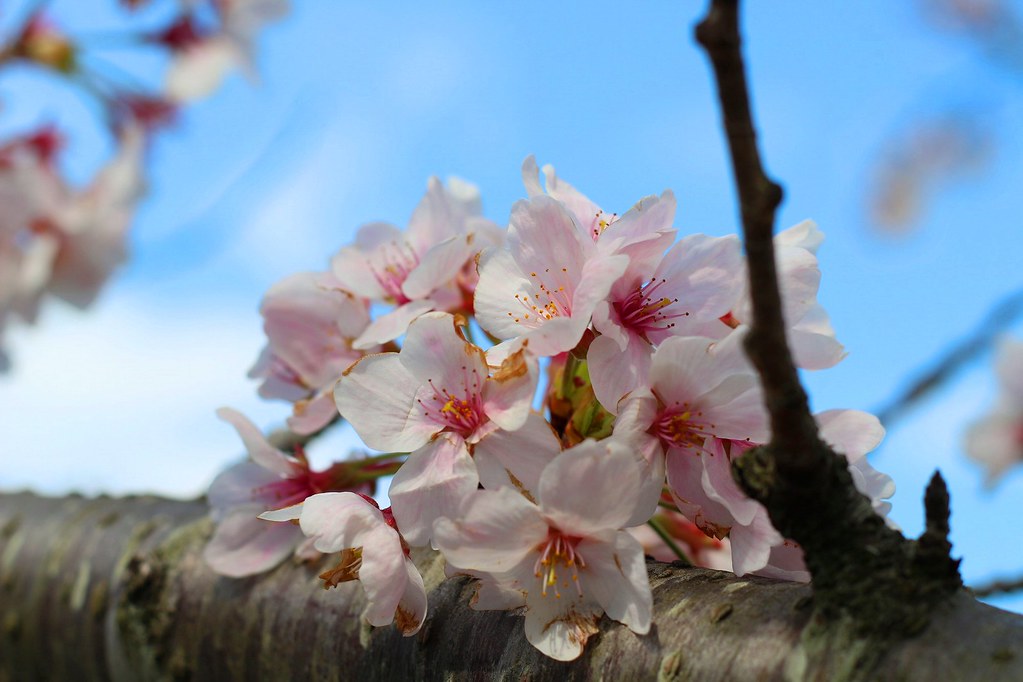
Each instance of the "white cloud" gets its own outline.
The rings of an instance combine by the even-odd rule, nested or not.
[[[7,338],[15,354],[13,372],[0,380],[0,442],[4,454],[0,470],[0,489],[27,487],[45,493],[149,492],[188,496],[199,495],[217,471],[244,452],[233,430],[215,418],[214,409],[229,404],[249,414],[258,424],[269,425],[286,417],[287,405],[260,402],[245,374],[263,342],[258,315],[249,303],[224,302],[221,309],[127,296],[113,292],[100,306],[85,314],[52,305],[40,327],[16,330]]]

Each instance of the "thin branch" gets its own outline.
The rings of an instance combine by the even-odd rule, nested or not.
[[[929,365],[930,369],[919,373],[909,386],[878,411],[878,416],[885,426],[889,427],[919,402],[953,378],[972,360],[990,348],[1005,329],[1023,315],[1023,289],[1019,289],[997,302],[971,334],[962,339]]]
[[[1023,576],[1010,579],[997,579],[990,582],[971,587],[970,590],[976,597],[981,598],[1021,591],[1023,591]]]
[[[773,244],[774,215],[784,193],[767,175],[760,160],[741,48],[738,0],[710,0],[709,12],[696,29],[696,38],[710,56],[737,188],[747,258],[753,320],[744,348],[759,373],[772,429],[771,443],[755,448],[733,463],[733,472],[742,489],[765,506],[776,529],[801,545],[814,583],[814,605],[824,621],[846,618],[860,635],[875,642],[879,658],[891,639],[915,634],[928,625],[934,608],[962,588],[957,563],[947,555],[948,496],[939,475],[927,493],[928,529],[918,542],[907,540],[886,525],[873,510],[870,501],[856,490],[845,459],[821,441],[787,343]]]

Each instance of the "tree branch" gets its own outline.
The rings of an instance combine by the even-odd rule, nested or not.
[[[643,638],[607,618],[579,661],[564,664],[546,658],[525,641],[522,616],[504,612],[477,612],[467,607],[474,589],[465,577],[445,580],[438,555],[427,552],[416,557],[428,586],[430,613],[419,635],[403,639],[393,627],[371,629],[359,622],[365,599],[357,582],[325,592],[316,576],[322,566],[285,565],[265,576],[236,580],[215,576],[200,559],[211,529],[204,504],[147,497],[84,499],[80,497],[53,499],[15,493],[0,498],[0,680],[64,679],[87,680],[358,680],[517,679],[544,680],[685,680],[839,679],[841,671],[857,671],[869,654],[839,630],[809,641],[805,634],[811,623],[810,590],[804,585],[649,562],[656,627]],[[938,679],[1023,680],[1023,617],[981,604],[961,593],[933,618],[924,637],[894,644],[876,678],[926,681]]]
[[[993,580],[987,583],[981,584],[970,588],[970,591],[978,598],[988,597],[1001,594],[1006,594],[1016,592],[1023,590],[1023,575],[1009,579],[1004,578]]]
[[[892,638],[915,634],[926,624],[934,609],[962,587],[957,566],[947,555],[948,501],[943,482],[937,476],[927,494],[928,529],[918,542],[907,541],[873,512],[870,501],[855,489],[846,460],[821,441],[787,343],[773,245],[774,214],[782,198],[782,189],[767,176],[760,161],[741,49],[738,0],[711,0],[708,13],[696,29],[696,38],[708,54],[713,68],[738,194],[748,266],[753,320],[744,348],[760,375],[772,428],[771,443],[754,449],[734,462],[734,475],[746,492],[765,505],[777,530],[801,544],[813,580],[816,611],[826,620],[844,620],[866,640],[873,641],[879,654]]]
[[[962,339],[935,361],[930,364],[930,369],[919,374],[908,387],[878,411],[878,417],[887,428],[921,400],[950,380],[969,362],[988,349],[1005,329],[1023,314],[1023,290],[1018,290],[1002,299],[993,306],[983,320],[970,335]]]

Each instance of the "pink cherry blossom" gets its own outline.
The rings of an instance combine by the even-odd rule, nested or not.
[[[615,283],[607,300],[599,303],[593,315],[593,327],[602,334],[588,348],[588,366],[596,398],[613,414],[621,397],[644,384],[649,373],[654,347],[666,338],[696,334],[701,327],[715,322],[728,312],[741,290],[740,280],[736,275],[743,271],[739,242],[736,237],[713,238],[702,235],[692,235],[682,239],[665,254],[657,251],[645,257],[634,250],[626,273]]]
[[[669,458],[667,469],[669,486],[679,510],[710,536],[730,539],[732,570],[739,576],[750,573],[791,580],[807,581],[809,577],[798,545],[782,537],[772,526],[766,508],[743,493],[731,474],[731,463],[755,444],[744,441],[715,442],[697,457]],[[822,439],[846,457],[857,489],[870,498],[876,512],[887,519],[890,503],[884,501],[895,492],[891,478],[873,469],[864,457],[879,444],[884,434],[884,429],[873,415],[853,410],[832,410],[816,415]]]
[[[605,254],[622,253],[634,258],[638,252],[648,252],[652,249],[660,254],[674,242],[675,233],[672,224],[676,203],[673,193],[668,190],[658,197],[652,195],[643,198],[622,216],[607,213],[573,186],[557,177],[553,166],[547,164],[542,168],[546,185],[546,194],[562,203],[575,218],[575,225],[581,236],[596,243],[598,251]],[[544,191],[540,186],[535,158],[531,155],[525,159],[522,168],[523,181],[530,198],[543,195]]]
[[[823,235],[814,222],[807,220],[777,234],[774,240],[779,279],[789,343],[797,366],[812,370],[825,369],[835,365],[846,356],[843,345],[837,341],[827,313],[817,300],[821,276],[816,252],[823,240]],[[752,305],[749,297],[747,276],[744,267],[738,275],[744,289],[730,311],[717,322],[701,327],[700,333],[715,338],[722,338],[730,329],[752,321]]]
[[[515,430],[523,426],[529,414],[537,379],[536,362],[520,349],[504,358],[499,366],[491,366],[485,353],[460,335],[457,318],[447,313],[429,312],[411,324],[401,352],[367,356],[348,369],[333,391],[338,409],[369,447],[384,451],[411,453],[392,481],[389,495],[397,522],[407,540],[414,546],[428,543],[434,518],[456,514],[461,502],[478,487],[479,477],[469,448],[497,429]]]
[[[58,246],[47,287],[50,292],[78,307],[90,305],[115,268],[127,258],[127,235],[136,207],[146,191],[143,173],[147,140],[144,129],[137,125],[127,125],[121,130],[117,155],[99,171],[88,187],[74,195],[57,216],[50,234],[55,236]]]
[[[517,203],[512,207],[506,248],[491,248],[483,251],[479,260],[479,283],[476,289],[475,310],[480,326],[499,339],[522,337],[528,341],[530,352],[542,356],[549,356],[570,350],[577,344],[589,326],[593,311],[607,296],[616,280],[624,273],[629,261],[628,256],[601,254],[591,239],[582,234],[574,216],[562,203],[547,196],[541,195]]]
[[[253,55],[255,40],[265,25],[283,17],[289,10],[289,0],[219,0],[214,3],[220,24],[218,30],[212,31],[199,28],[190,15],[186,15],[162,32],[151,37],[154,42],[162,43],[173,50],[174,58],[166,75],[165,92],[169,99],[178,102],[186,102],[202,98],[212,93],[232,70],[240,68],[254,74]]]
[[[641,545],[622,528],[631,515],[640,489],[639,471],[631,454],[621,442],[588,440],[555,457],[540,476],[535,502],[510,487],[475,492],[456,518],[440,518],[435,525],[436,543],[452,566],[482,576],[482,586],[474,608],[525,608],[525,633],[528,641],[545,654],[558,660],[573,660],[580,655],[589,636],[595,633],[602,612],[642,635],[650,631],[652,598]]]
[[[257,518],[261,512],[297,504],[313,494],[336,487],[346,487],[347,465],[341,462],[325,472],[313,472],[304,457],[292,457],[272,446],[253,423],[234,410],[223,408],[216,412],[220,418],[234,426],[246,447],[250,458],[222,472],[211,484],[208,494],[212,517],[218,524],[213,536],[203,552],[205,560],[218,573],[234,577],[251,575],[271,569],[293,553],[308,555],[308,549],[300,546],[302,536],[296,527],[286,524],[271,524]],[[373,489],[372,483],[353,483],[355,489],[369,494]]]
[[[995,406],[989,413],[972,424],[965,433],[964,445],[967,455],[986,469],[986,485],[993,486],[1006,471],[1023,460],[1023,342],[1006,338],[998,346],[996,372],[999,384],[999,392]]]
[[[466,288],[475,286],[475,278],[466,272],[476,254],[485,246],[499,243],[501,233],[494,224],[480,216],[479,192],[473,185],[457,179],[450,179],[447,188],[435,178],[431,178],[425,195],[415,210],[404,233],[388,223],[371,223],[360,227],[353,245],[342,248],[332,260],[333,272],[343,288],[367,299],[395,304],[397,308],[377,318],[355,342],[355,348],[366,348],[395,339],[404,334],[411,321],[431,310],[459,312],[466,308],[466,297],[472,295]]]
[[[311,538],[314,549],[325,554],[341,552],[340,563],[320,576],[328,588],[352,580],[359,580],[366,595],[367,604],[362,617],[371,625],[379,627],[395,623],[404,636],[411,636],[418,632],[426,616],[427,600],[423,579],[410,558],[408,545],[402,537],[389,510],[381,510],[371,498],[349,492],[328,492],[311,496],[299,505],[261,515],[262,519],[280,522],[298,520],[302,533]]]
[[[264,398],[281,399],[295,403],[293,414],[288,421],[289,428],[300,434],[312,433],[321,429],[338,415],[333,400],[333,387],[343,371],[366,353],[353,349],[353,340],[362,333],[370,323],[368,302],[340,289],[340,285],[330,273],[299,273],[288,277],[272,286],[264,297],[261,308],[268,343],[248,376],[264,379],[259,391]]]

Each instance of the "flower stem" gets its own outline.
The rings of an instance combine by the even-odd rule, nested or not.
[[[688,566],[692,566],[692,562],[685,553],[656,518],[650,518],[647,523],[661,539],[678,558],[678,560],[683,562]]]

